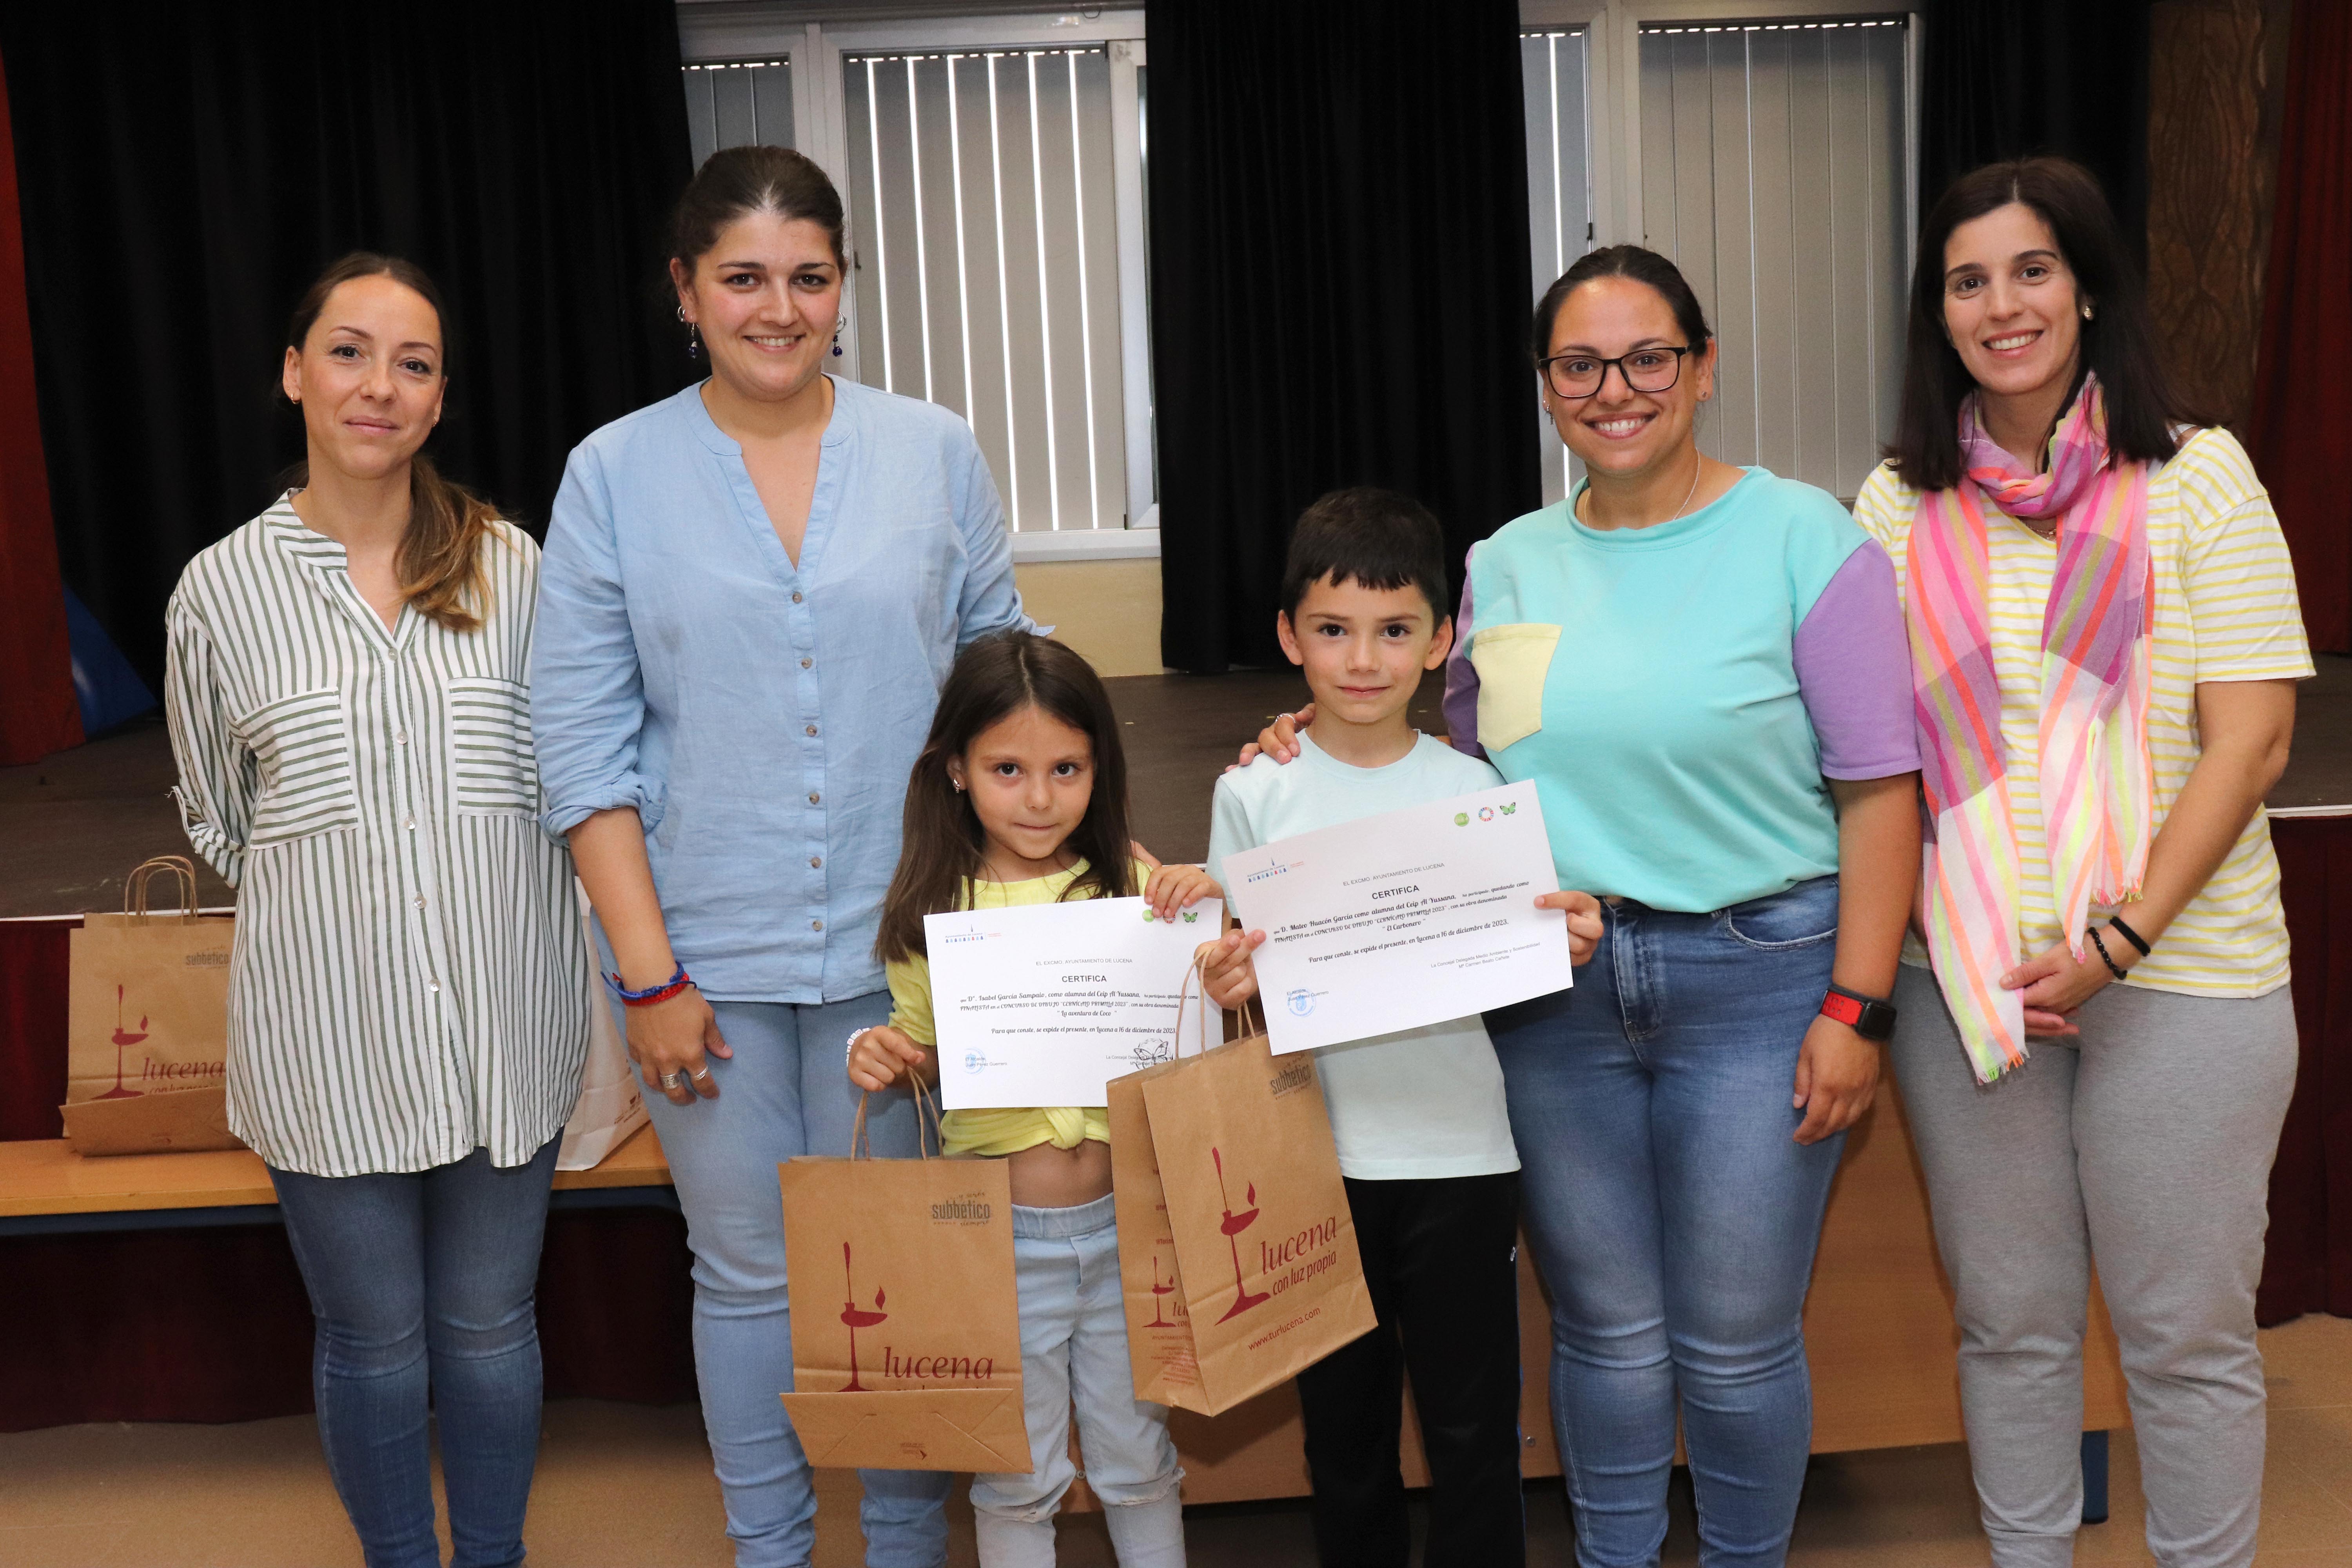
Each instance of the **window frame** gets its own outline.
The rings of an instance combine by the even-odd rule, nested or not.
[[[1127,526],[1023,531],[1008,528],[1015,562],[1156,558],[1160,554],[1153,430],[1146,235],[1136,71],[1147,64],[1141,6],[1104,6],[1091,15],[995,13],[886,19],[775,16],[733,7],[678,6],[682,65],[704,65],[762,56],[789,58],[793,67],[794,145],[824,167],[842,194],[854,241],[861,230],[859,195],[850,176],[849,139],[842,71],[844,56],[1101,45],[1109,62],[1126,500]],[[861,380],[855,291],[844,290],[843,371]]]
[[[1906,273],[1914,263],[1918,215],[1919,68],[1925,16],[1901,0],[1520,0],[1521,27],[1581,26],[1587,33],[1590,137],[1595,246],[1640,241],[1644,232],[1642,205],[1639,37],[1643,25],[1721,22],[1817,21],[1902,15],[1906,20],[1905,263]]]

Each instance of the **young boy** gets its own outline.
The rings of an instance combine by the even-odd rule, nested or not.
[[[1432,1479],[1427,1562],[1505,1567],[1525,1563],[1519,1462],[1516,1237],[1519,1163],[1507,1118],[1503,1079],[1483,1022],[1476,1016],[1318,1050],[1318,1067],[1379,1328],[1299,1374],[1318,1555],[1328,1568],[1404,1567],[1410,1536],[1399,1456],[1402,1380],[1409,1369]],[[1501,785],[1494,768],[1412,730],[1406,715],[1423,672],[1442,666],[1451,647],[1441,526],[1423,507],[1379,489],[1352,489],[1323,496],[1303,513],[1291,540],[1276,630],[1286,656],[1303,668],[1316,710],[1291,763],[1261,756],[1217,784],[1208,866],[1218,876],[1226,855],[1307,831]],[[1207,965],[1212,999],[1233,1007],[1257,987],[1250,953],[1264,933],[1235,931],[1220,942]],[[1600,930],[1585,894],[1552,894],[1539,901],[1571,910],[1571,953],[1587,956]]]

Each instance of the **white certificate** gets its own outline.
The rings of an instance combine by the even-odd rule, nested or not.
[[[1173,1058],[1180,1001],[1197,946],[1222,934],[1223,904],[1205,898],[1170,921],[1160,920],[1140,897],[932,914],[925,921],[943,1105],[950,1109],[1106,1106],[1108,1080]],[[1202,997],[1196,983],[1184,1011],[1188,1055],[1222,1038],[1222,1016]]]
[[[1522,783],[1317,830],[1226,857],[1222,871],[1244,927],[1267,933],[1254,958],[1274,1053],[1298,1051],[1452,1020],[1571,986],[1565,911],[1535,908],[1534,898],[1559,888],[1534,785]]]

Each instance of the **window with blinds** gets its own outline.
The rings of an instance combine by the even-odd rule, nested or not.
[[[1530,305],[1581,255],[1592,247],[1594,231],[1588,127],[1588,36],[1580,28],[1523,33],[1520,38],[1529,186],[1531,282]],[[1546,504],[1563,499],[1576,476],[1576,466],[1548,416],[1538,412]]]
[[[1851,500],[1893,428],[1898,395],[1907,257],[1904,21],[1885,20],[1644,26],[1639,37],[1639,207],[1645,244],[1674,258],[1693,285],[1720,337],[1717,395],[1698,425],[1701,447],[1725,462],[1760,465]]]
[[[698,168],[717,149],[757,143],[791,148],[794,143],[794,113],[792,69],[788,57],[738,62],[686,65],[682,72],[694,163]]]
[[[865,383],[950,406],[970,422],[989,461],[1016,533],[1122,529],[1129,522],[1110,59],[1104,47],[845,56],[844,79],[858,347],[858,374]]]

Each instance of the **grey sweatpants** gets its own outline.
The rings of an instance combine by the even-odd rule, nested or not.
[[[2034,1040],[2027,1066],[1979,1089],[1930,973],[1906,963],[1898,981],[1894,1062],[1929,1190],[1937,1247],[1957,1295],[1960,1387],[1971,1463],[1995,1568],[2067,1568],[2081,1512],[2082,1349],[2093,1260],[2117,1332],[2134,1421],[2151,1552],[2165,1568],[2244,1568],[2254,1556],[2265,1438],[2265,1392],[2252,1309],[2263,1253],[2268,1175],[2295,1072],[2297,1040],[2288,989],[2252,999],[2210,999],[2116,984],[2094,995],[2078,1013],[2079,1041]]]

